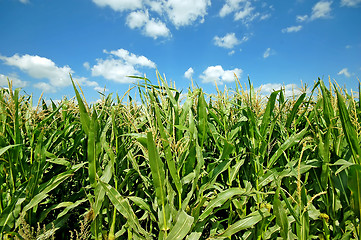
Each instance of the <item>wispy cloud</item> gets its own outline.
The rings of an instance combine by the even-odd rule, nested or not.
[[[350,77],[351,75],[348,70],[348,68],[344,68],[338,72],[338,75],[343,75],[347,77]]]
[[[226,82],[233,82],[235,79],[234,73],[239,78],[241,78],[242,73],[242,69],[237,68],[230,70],[224,70],[222,66],[221,65],[217,65],[215,66],[210,66],[204,71],[200,77],[201,78],[203,83],[213,83],[222,84]]]
[[[341,6],[352,7],[357,7],[361,4],[361,0],[341,0]]]
[[[230,56],[234,55],[235,51],[236,50],[231,50],[233,51],[228,52],[228,56],[229,54]]]
[[[332,1],[320,1],[314,5],[312,9],[312,13],[310,19],[311,20],[313,20],[321,18],[329,18],[332,9],[331,8]]]
[[[263,58],[268,58],[269,56],[274,54],[274,52],[271,48],[267,48],[264,53],[263,56]]]
[[[221,9],[219,13],[219,17],[224,17],[232,13],[234,14],[234,20],[236,21],[240,20],[244,24],[248,24],[256,19],[264,20],[272,16],[268,13],[263,14],[259,13],[249,0],[226,0],[226,2]]]
[[[299,15],[297,16],[296,17],[296,21],[299,22],[303,22],[307,20],[308,19],[308,15],[302,15],[304,16]]]
[[[330,18],[332,9],[331,7],[332,3],[332,1],[325,1],[323,0],[318,2],[312,7],[312,11],[310,15],[310,16],[306,14],[307,15],[297,15],[296,17],[296,21],[299,22],[312,21],[318,19],[326,18]]]
[[[302,28],[302,26],[300,25],[296,26],[293,26],[285,28],[281,30],[283,32],[281,33],[286,33],[297,32],[301,30]]]
[[[93,0],[93,2],[97,5],[101,7],[109,7],[116,11],[123,11],[130,10],[134,10],[142,8],[142,0],[124,0],[120,1],[110,0]]]

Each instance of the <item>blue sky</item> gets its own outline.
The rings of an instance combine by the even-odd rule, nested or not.
[[[178,88],[186,90],[191,84],[191,79],[209,93],[215,92],[215,83],[220,87],[234,88],[234,73],[238,76],[242,84],[247,84],[248,75],[256,88],[263,86],[263,91],[279,89],[282,84],[288,89],[301,87],[301,81],[311,86],[318,77],[328,81],[328,77],[349,89],[357,90],[361,69],[361,0],[308,1],[304,0],[285,1],[237,0],[67,0],[60,1],[25,0],[0,0],[0,86],[7,86],[7,78],[12,79],[15,87],[20,87],[27,93],[38,97],[43,92],[46,99],[60,99],[64,96],[73,97],[74,93],[69,77],[69,73],[79,82],[88,100],[93,102],[100,97],[98,91],[125,93],[133,84],[128,75],[146,76],[156,84],[156,70],[165,75],[168,81],[173,81]]]

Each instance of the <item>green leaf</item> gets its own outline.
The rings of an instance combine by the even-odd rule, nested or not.
[[[215,199],[211,200],[208,204],[206,208],[203,212],[199,217],[199,221],[202,221],[210,215],[214,208],[221,206],[228,200],[232,198],[233,196],[237,195],[241,195],[245,193],[246,192],[244,189],[238,188],[231,188],[217,194]]]
[[[165,154],[166,159],[168,168],[174,183],[179,194],[181,194],[182,188],[182,186],[177,171],[174,158],[172,154],[169,142],[169,133],[166,132],[166,130],[163,125],[158,104],[153,101],[153,105],[155,110],[156,116],[157,124],[161,137],[161,138],[163,145],[163,150]]]
[[[22,145],[20,144],[14,144],[16,145],[11,145],[4,147],[0,149],[0,156],[5,153],[8,149]]]
[[[76,87],[71,75],[70,76],[72,83],[76,96],[78,103],[78,105],[80,113],[80,120],[82,124],[83,129],[86,134],[89,134],[90,122],[90,118],[88,114],[87,110],[81,97]]]
[[[92,186],[95,187],[97,163],[98,156],[96,143],[97,143],[98,127],[98,125],[96,111],[94,110],[93,114],[88,131],[88,143],[87,148],[88,168],[89,180]]]
[[[342,96],[336,88],[337,98],[337,102],[339,110],[339,114],[342,126],[345,136],[353,155],[355,163],[359,164],[360,166],[361,162],[361,151],[356,131],[351,121],[350,116],[350,115],[343,100]]]
[[[295,104],[294,104],[292,109],[287,118],[285,127],[288,128],[290,128],[292,122],[295,117],[297,112],[298,112],[299,107],[303,101],[306,96],[306,93],[302,93],[304,94],[300,95]]]
[[[265,110],[260,128],[260,132],[262,137],[265,137],[266,135],[266,131],[267,127],[270,123],[271,115],[273,111],[275,105],[275,101],[278,94],[279,92],[280,94],[281,90],[276,91],[272,92],[270,96]],[[274,121],[276,120],[275,118]]]
[[[201,147],[202,147],[204,142],[205,142],[207,135],[207,127],[208,123],[207,118],[208,120],[207,113],[207,104],[204,97],[204,93],[201,91],[198,97],[198,104],[197,108],[198,114],[198,127],[197,125],[198,130],[199,142]]]
[[[333,164],[330,165],[341,166],[335,173],[335,175],[339,174],[341,172],[351,166],[355,164],[353,163],[352,163],[343,159],[340,159]]]
[[[240,220],[228,227],[225,231],[220,234],[213,237],[214,238],[221,239],[228,238],[240,231],[243,230],[253,227],[264,218],[269,216],[270,214],[268,210],[269,209],[263,208],[258,211],[252,213],[248,215],[244,218]]]
[[[349,167],[348,186],[348,187],[351,191],[351,205],[352,209],[354,212],[358,217],[360,220],[361,214],[361,166],[359,165],[354,165]]]
[[[122,215],[126,218],[129,225],[135,231],[144,235],[148,235],[147,234],[144,229],[142,229],[139,223],[138,219],[130,205],[127,199],[122,197],[118,191],[114,188],[105,182],[99,181],[99,183],[104,189],[107,195],[114,206],[119,212]]]
[[[301,140],[303,139],[304,135],[308,132],[306,127],[300,132],[296,134],[290,136],[277,150],[272,156],[267,165],[267,168],[270,169],[279,157],[289,148],[290,148],[296,144]]]
[[[69,171],[68,171],[52,178],[49,182],[46,183],[45,187],[41,192],[34,196],[31,200],[23,209],[24,213],[25,212],[36,206],[43,200],[48,197],[48,193],[53,190],[63,182],[67,179],[73,175],[73,174],[72,170],[69,174]]]
[[[148,157],[151,170],[155,191],[160,204],[164,204],[166,199],[165,192],[165,176],[164,167],[163,163],[160,158],[151,132],[148,132],[147,135]]]
[[[280,189],[278,188],[275,195],[274,194],[273,211],[276,217],[276,221],[277,225],[281,227],[280,233],[282,238],[287,240],[288,238],[288,221],[286,213],[284,207],[283,207],[281,202],[279,199],[279,195]]]
[[[194,219],[193,217],[188,215],[187,213],[182,210],[181,211],[174,226],[172,228],[167,238],[165,239],[170,240],[180,240],[184,238],[188,233],[191,229]]]

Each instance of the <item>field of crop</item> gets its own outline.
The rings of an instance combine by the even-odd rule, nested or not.
[[[20,94],[20,89],[0,88],[0,239],[189,239],[360,239],[361,185],[361,116],[360,95],[355,96],[335,84],[327,86],[320,80],[306,92],[290,97],[284,97],[284,90],[278,90],[266,97],[256,93],[251,84],[242,86],[236,78],[236,88],[208,95],[198,88],[190,87],[187,93],[183,93],[168,84],[157,73],[158,85],[153,85],[146,79],[138,79],[136,100],[127,94],[123,97],[110,94],[95,104],[89,105],[73,82],[76,99],[47,104],[42,99],[35,110],[32,97]]]

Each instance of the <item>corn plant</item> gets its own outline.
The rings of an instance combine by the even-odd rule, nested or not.
[[[264,96],[255,90],[250,82],[244,87],[235,76],[235,89],[217,90],[217,94],[208,94],[192,85],[185,94],[157,73],[157,85],[145,78],[133,77],[139,82],[123,96],[102,95],[100,102],[88,105],[79,87],[73,82],[75,98],[49,104],[40,98],[37,107],[33,107],[33,98],[11,87],[0,89],[0,232],[2,239],[24,239],[23,226],[33,227],[44,226],[36,237],[40,239],[50,238],[73,239],[76,232],[78,239],[313,239],[360,239],[361,157],[360,151],[361,111],[360,100],[335,83],[327,87],[320,78],[310,90],[305,86],[299,94],[286,98],[284,88],[277,89],[268,96]]]

